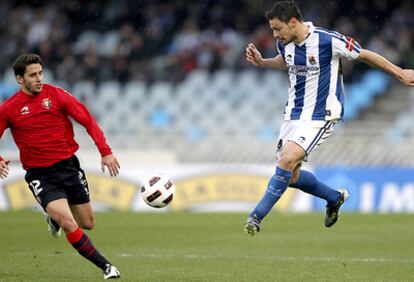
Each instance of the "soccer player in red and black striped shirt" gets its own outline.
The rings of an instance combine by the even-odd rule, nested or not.
[[[31,191],[36,199],[44,209],[51,233],[57,238],[60,234],[60,228],[65,232],[68,242],[83,256],[103,270],[105,279],[121,277],[119,271],[104,257],[100,254],[82,229],[91,230],[94,226],[94,218],[89,196],[88,184],[84,173],[75,154],[79,146],[74,139],[74,131],[70,117],[83,126],[94,141],[102,157],[101,164],[103,173],[108,168],[110,176],[115,177],[119,174],[120,165],[106,141],[104,134],[86,107],[68,92],[58,87],[42,83],[42,60],[37,54],[24,54],[17,58],[13,66],[14,73],[21,89],[0,106],[0,138],[6,129],[10,129],[14,140],[20,152],[20,159],[26,172],[25,179]],[[4,160],[0,155],[0,178],[7,178],[9,160]]]

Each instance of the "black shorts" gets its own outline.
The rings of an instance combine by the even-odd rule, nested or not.
[[[90,202],[88,184],[83,170],[80,166],[78,158],[75,155],[70,158],[59,162],[44,168],[33,168],[28,170],[25,176],[26,181],[35,198],[44,209],[52,201],[63,198],[67,199],[70,205],[82,204]]]

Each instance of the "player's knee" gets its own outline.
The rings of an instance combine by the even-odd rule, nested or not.
[[[279,160],[278,164],[283,168],[293,171],[296,166],[298,161],[296,156],[293,154],[285,153],[287,154],[282,154]]]
[[[58,223],[65,232],[65,233],[69,233],[72,232],[77,229],[78,225],[74,219],[69,217],[63,217],[56,221],[58,222]]]
[[[88,230],[92,230],[94,228],[95,224],[95,220],[93,216],[90,216],[88,219],[80,223],[80,227],[83,229]]]

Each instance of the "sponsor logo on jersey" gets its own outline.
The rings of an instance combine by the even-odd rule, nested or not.
[[[30,113],[29,108],[28,106],[24,106],[21,110],[21,115],[25,115]]]
[[[291,54],[287,54],[286,57],[286,63],[289,64],[293,64],[293,55]]]
[[[52,104],[49,98],[46,98],[42,100],[42,105],[45,109],[49,109],[51,108],[51,104]]]
[[[313,66],[301,65],[289,65],[288,68],[288,73],[291,74],[299,76],[315,75],[319,74],[320,69],[318,65]]]

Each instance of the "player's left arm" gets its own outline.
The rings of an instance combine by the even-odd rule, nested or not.
[[[388,60],[382,56],[372,51],[364,49],[362,49],[357,59],[374,67],[382,70],[394,76],[407,86],[414,86],[414,70],[410,69],[403,69],[396,65],[392,63]]]
[[[104,174],[105,170],[105,167],[107,167],[110,175],[112,177],[116,177],[119,173],[120,166],[119,162],[116,157],[112,154],[110,154],[103,157],[102,156],[101,163],[101,169]]]
[[[94,141],[102,157],[101,162],[101,166],[102,172],[105,172],[105,167],[107,167],[111,177],[116,177],[119,173],[120,166],[119,162],[115,156],[114,156],[110,147],[107,143],[104,134],[102,130],[94,118],[89,111],[86,106],[77,99],[67,92],[63,90],[60,96],[65,112],[70,116],[77,122],[83,126],[84,126],[88,133]]]

